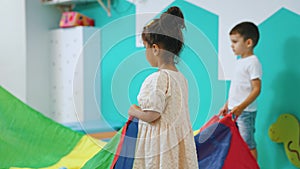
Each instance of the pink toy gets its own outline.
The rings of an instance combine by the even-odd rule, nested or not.
[[[60,22],[60,24],[59,24],[61,28],[64,28],[78,26],[94,26],[94,20],[77,12],[63,12]]]

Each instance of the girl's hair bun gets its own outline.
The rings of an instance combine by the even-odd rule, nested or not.
[[[184,27],[185,29],[184,18],[183,14],[179,7],[175,6],[171,7],[165,12],[165,13],[179,17],[178,20],[179,22],[178,23],[182,30]]]
[[[147,42],[150,45],[156,44],[160,45],[160,47],[169,52],[177,56],[178,56],[184,44],[183,40],[183,36],[182,29],[185,28],[184,17],[182,12],[179,7],[174,6],[169,8],[166,12],[162,13],[159,19],[155,19],[145,26],[143,30],[142,37],[143,41]]]
[[[175,6],[174,6],[172,7],[171,7],[165,12],[161,15],[160,20],[160,24],[162,28],[162,29],[166,31],[166,30],[171,31],[174,29],[176,29],[176,30],[185,28],[184,18],[183,14],[179,8]]]

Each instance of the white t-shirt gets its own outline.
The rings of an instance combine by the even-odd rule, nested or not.
[[[260,80],[262,77],[262,68],[258,58],[254,55],[248,57],[239,59],[237,60],[233,77],[231,81],[231,82],[228,101],[228,108],[231,109],[240,104],[247,98],[252,90],[251,81],[251,80],[259,78]],[[244,111],[256,111],[257,108],[256,101],[253,101],[249,106],[244,109]]]

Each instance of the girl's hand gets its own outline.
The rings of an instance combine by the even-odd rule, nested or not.
[[[140,110],[141,112],[141,108],[138,106],[134,104],[132,105],[131,105],[128,111],[128,114],[131,116],[136,117],[136,115]]]
[[[149,123],[154,121],[159,118],[160,118],[160,114],[159,112],[151,111],[144,111],[138,106],[134,104],[129,108],[128,113],[129,115],[136,118],[144,121]]]

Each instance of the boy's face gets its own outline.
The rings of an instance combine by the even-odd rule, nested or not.
[[[239,55],[243,57],[244,56],[249,55],[249,52],[253,51],[252,50],[252,41],[250,39],[246,40],[244,40],[244,38],[238,33],[234,33],[236,34],[231,34],[230,36],[231,42],[231,46],[233,51],[235,55]]]

